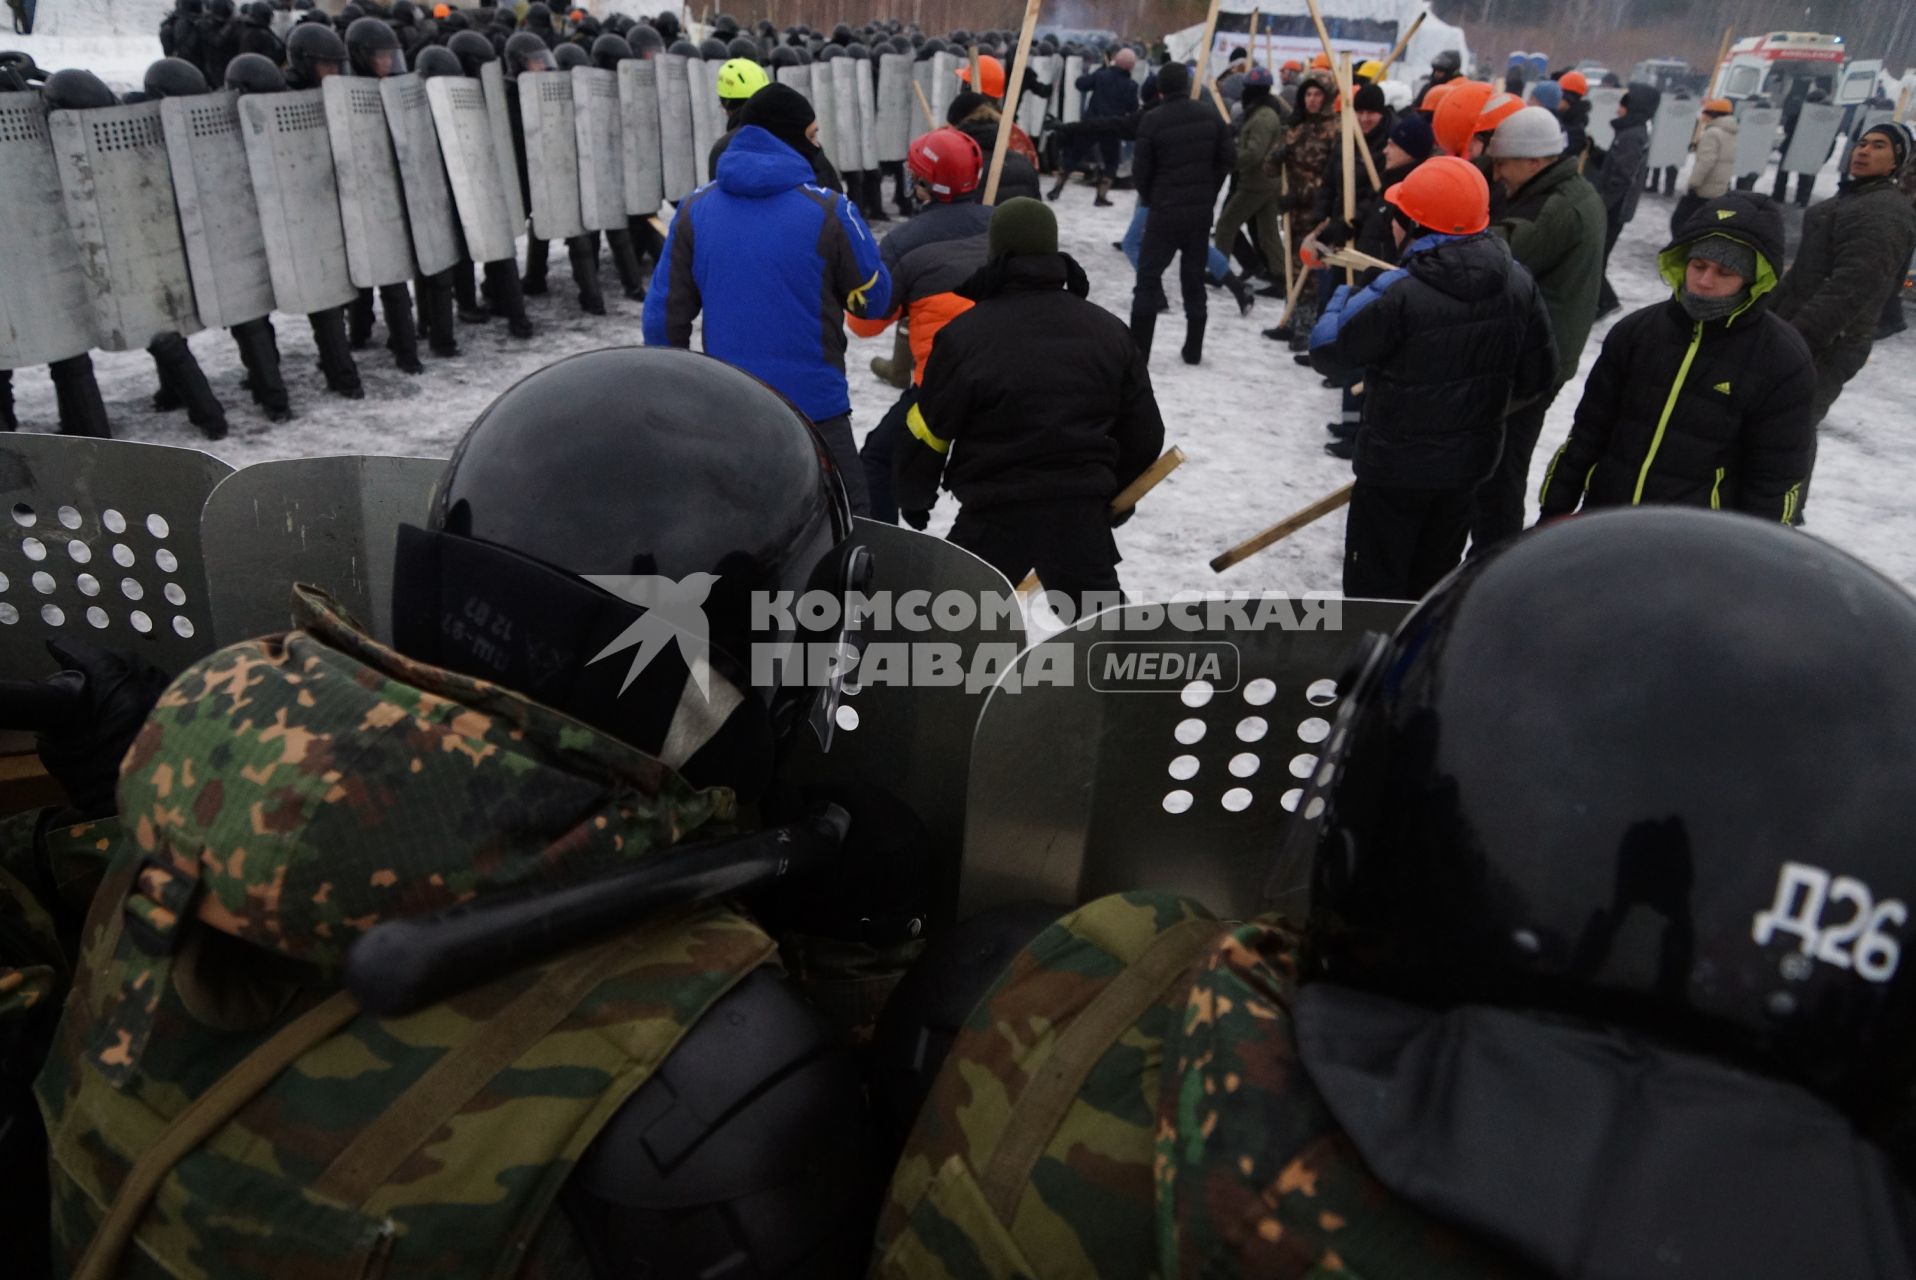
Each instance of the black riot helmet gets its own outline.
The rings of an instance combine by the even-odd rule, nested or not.
[[[232,20],[236,12],[234,0],[208,0],[207,9],[208,16],[216,20],[224,22]]]
[[[635,55],[642,58],[654,57],[665,50],[665,42],[659,33],[653,26],[643,23],[635,23],[626,34],[626,38]]]
[[[510,78],[528,71],[550,70],[554,65],[552,52],[538,35],[529,30],[514,33],[506,42],[503,59],[505,73]]]
[[[669,10],[663,10],[651,21],[654,27],[668,45],[677,39],[683,30],[676,15]]]
[[[177,8],[179,13],[190,17],[201,15],[205,10],[204,0],[178,0]]]
[[[671,42],[667,50],[668,54],[694,59],[701,59],[700,48],[687,40],[680,39]]]
[[[464,75],[475,78],[479,76],[484,65],[495,60],[497,53],[490,39],[476,31],[455,32],[445,47],[457,57]]]
[[[787,45],[779,45],[772,50],[769,59],[769,66],[775,68],[799,65],[798,51]]]
[[[350,26],[354,22],[359,20],[367,15],[363,6],[355,2],[349,2],[333,17],[332,21],[338,32],[343,34]]]
[[[46,73],[38,67],[30,54],[23,51],[0,51],[0,92],[31,92],[35,84],[46,79]]]
[[[202,95],[211,91],[202,71],[191,63],[176,57],[166,57],[151,63],[144,76],[142,86],[147,98],[154,99]]]
[[[707,37],[700,42],[697,48],[697,56],[706,61],[723,61],[730,57],[726,42],[715,37]]]
[[[842,45],[849,42],[854,38],[852,30],[847,23],[838,23],[833,28],[830,38],[831,43]]]
[[[586,49],[574,43],[564,42],[554,48],[551,53],[557,70],[568,70],[578,67],[586,67],[591,65],[591,59]]]
[[[78,69],[62,69],[49,76],[42,92],[48,108],[55,110],[91,110],[119,105],[119,100],[100,78],[89,71]]]
[[[594,65],[602,69],[616,70],[619,62],[633,58],[634,54],[628,42],[619,35],[606,34],[598,37],[592,45],[591,58]]]
[[[846,46],[844,51],[846,55],[856,60],[870,60],[872,51],[863,43],[855,42]]]
[[[366,17],[356,21],[347,29],[345,41],[353,71],[356,75],[376,78],[403,73],[406,69],[398,36],[387,22],[378,18]]]
[[[263,55],[244,52],[227,63],[225,74],[225,87],[241,95],[252,93],[275,93],[287,91],[285,78],[277,65]]]
[[[918,49],[918,60],[926,60],[941,52],[949,52],[949,48],[946,42],[941,38],[933,37],[925,41]]]
[[[1440,76],[1446,79],[1455,77],[1461,73],[1462,65],[1461,55],[1455,50],[1442,50],[1431,59],[1430,67],[1435,76]]]
[[[550,32],[554,30],[552,14],[549,6],[540,0],[534,0],[526,8],[522,21],[526,30],[534,32]]]
[[[330,64],[335,73],[348,63],[348,52],[344,43],[330,27],[317,24],[296,25],[288,35],[286,45],[289,83],[297,82],[297,88],[316,88],[322,77],[320,66]]]
[[[828,683],[808,684],[843,633],[843,619],[756,608],[783,592],[866,590],[870,556],[854,535],[847,500],[829,452],[796,408],[749,375],[701,354],[666,348],[615,348],[572,356],[527,377],[494,401],[461,441],[438,487],[429,529],[402,532],[394,593],[396,646],[411,657],[495,681],[571,714],[678,767],[697,785],[729,785],[750,796],[764,785],[777,752],[806,720],[828,737],[838,691]],[[820,666],[773,665],[771,646],[794,641],[821,646],[807,651]]]
[[[420,51],[416,60],[416,72],[424,79],[446,76],[460,77],[465,73],[458,58],[450,49],[440,46],[428,46]]]
[[[1310,873],[1309,965],[1331,981],[1437,1007],[1495,1005],[1598,1020],[1802,1084],[1868,1126],[1916,1084],[1916,966],[1899,963],[1912,938],[1916,777],[1916,599],[1855,559],[1816,539],[1741,516],[1667,508],[1589,515],[1517,540],[1452,574],[1367,660],[1343,698],[1270,896],[1281,907]]]
[[[738,36],[731,39],[726,46],[727,59],[742,58],[757,62],[762,61],[760,47],[756,41],[742,36]]]
[[[817,53],[817,60],[823,62],[829,62],[841,57],[845,56],[846,51],[844,47],[837,44],[825,44]]]
[[[270,28],[273,20],[274,10],[268,0],[250,0],[243,11],[246,22],[250,26],[261,28]]]
[[[710,26],[712,32],[722,39],[729,41],[740,29],[737,20],[726,14],[718,14],[711,19]]]

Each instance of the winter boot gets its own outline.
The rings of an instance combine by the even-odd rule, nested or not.
[[[345,307],[341,306],[313,313],[308,316],[319,357],[319,366],[330,391],[350,399],[363,398],[363,387],[348,340]]]
[[[901,323],[894,326],[894,344],[891,358],[874,357],[870,362],[871,371],[883,381],[902,391],[911,386],[914,366],[914,358],[910,347],[908,330],[905,324]]]
[[[567,239],[566,245],[581,308],[589,315],[604,316],[606,311],[598,276],[598,245],[596,232]]]
[[[422,277],[418,289],[421,313],[427,321],[420,329],[427,336],[430,350],[438,358],[452,358],[459,354],[453,319],[455,308],[453,282],[454,269],[450,269],[435,276]]]
[[[380,287],[378,292],[388,331],[387,348],[394,355],[396,366],[403,372],[416,375],[425,371],[419,359],[417,333],[414,324],[412,298],[404,283]]]
[[[1097,183],[1094,203],[1095,207],[1112,207],[1114,203],[1108,198],[1112,187],[1112,180],[1107,176],[1100,176]]]
[[[1055,183],[1046,194],[1046,200],[1055,202],[1061,196],[1070,176],[1070,171],[1061,167]]]
[[[609,228],[604,234],[626,298],[642,302],[645,297],[645,277],[636,249],[629,231],[623,228]]]
[[[485,264],[485,281],[486,295],[493,310],[507,316],[509,334],[516,339],[530,339],[535,331],[526,313],[516,261],[508,258]]]
[[[202,370],[183,337],[176,332],[158,335],[149,345],[148,350],[160,372],[162,382],[173,387],[186,407],[190,421],[210,439],[223,439],[227,433],[228,426],[222,405],[212,390]]]
[[[1148,298],[1135,291],[1130,319],[1130,328],[1135,342],[1147,361],[1150,356],[1158,314]]]
[[[1207,317],[1201,315],[1187,319],[1187,334],[1181,353],[1183,361],[1189,365],[1197,365],[1201,362],[1204,335],[1207,323]]]
[[[1255,298],[1247,282],[1240,276],[1232,272],[1227,272],[1220,283],[1234,298],[1239,306],[1241,315],[1248,315],[1255,305]]]
[[[488,322],[491,317],[490,311],[478,294],[475,267],[471,261],[462,259],[452,270],[452,287],[459,322],[465,324],[479,324]]]
[[[347,304],[348,340],[351,350],[356,351],[364,349],[370,342],[375,320],[373,294],[373,289],[360,289],[352,302]]]
[[[876,170],[867,170],[858,175],[859,188],[862,194],[859,204],[868,223],[886,222],[890,220],[883,207],[883,189],[882,174]]]
[[[264,317],[232,326],[231,331],[243,365],[247,369],[246,385],[254,401],[264,410],[271,421],[280,422],[291,418],[290,401],[281,372],[279,355],[270,319]]]
[[[548,291],[547,279],[549,254],[549,242],[535,237],[528,237],[526,263],[521,284],[521,293],[525,296],[542,296]]]
[[[103,439],[111,438],[106,411],[94,374],[90,355],[84,354],[51,363],[48,368],[55,387],[61,434]]]

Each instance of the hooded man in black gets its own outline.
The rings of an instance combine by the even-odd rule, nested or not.
[[[1773,521],[1792,520],[1813,460],[1815,369],[1803,339],[1770,310],[1784,253],[1784,231],[1778,207],[1762,196],[1733,192],[1703,205],[1658,260],[1674,296],[1630,315],[1612,329],[1586,383],[1569,438],[1552,460],[1539,498],[1544,519],[1594,507],[1666,503],[1739,511]]]
[[[1660,104],[1660,91],[1649,85],[1633,83],[1621,101],[1610,146],[1593,181],[1605,207],[1608,221],[1605,255],[1606,277],[1601,287],[1597,316],[1601,318],[1621,305],[1607,278],[1607,261],[1623,229],[1635,215],[1642,192],[1649,147],[1650,126]]]

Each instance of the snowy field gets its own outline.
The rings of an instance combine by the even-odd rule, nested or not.
[[[1335,591],[1341,582],[1342,513],[1334,514],[1220,576],[1207,568],[1211,556],[1349,481],[1349,465],[1323,453],[1325,425],[1338,417],[1338,394],[1259,331],[1276,323],[1282,306],[1265,298],[1243,318],[1227,294],[1213,289],[1204,363],[1192,369],[1179,359],[1183,318],[1177,310],[1161,318],[1151,372],[1171,443],[1182,446],[1189,461],[1148,499],[1119,534],[1124,585],[1134,596],[1163,599],[1178,591],[1220,589]],[[369,453],[446,457],[475,415],[510,384],[559,357],[596,347],[641,343],[641,306],[622,297],[608,259],[601,264],[609,315],[588,318],[576,306],[563,253],[554,252],[550,294],[527,301],[539,335],[528,343],[510,340],[501,321],[460,329],[461,356],[445,361],[424,354],[426,373],[412,378],[397,371],[383,347],[383,324],[359,359],[367,399],[349,402],[325,393],[306,323],[298,318],[275,318],[295,419],[270,425],[238,386],[242,372],[234,346],[222,331],[197,334],[190,343],[227,409],[232,434],[221,442],[206,442],[181,414],[153,413],[154,370],[146,353],[95,354],[94,361],[116,437],[207,449],[235,466],[297,456]],[[1824,423],[1809,522],[1811,532],[1855,553],[1898,581],[1916,589],[1916,454],[1908,440],[1916,381],[1916,332],[1883,342]],[[1554,406],[1533,460],[1532,499],[1549,458],[1567,434],[1583,380],[1611,323],[1667,294],[1653,267],[1674,201],[1647,195],[1612,259],[1611,279],[1626,305],[1596,328],[1576,380]],[[1089,272],[1094,302],[1127,317],[1132,274],[1113,244],[1127,228],[1133,197],[1117,192],[1113,209],[1095,209],[1090,188],[1073,184],[1057,204],[1063,245]],[[89,65],[129,85],[158,52],[156,40],[67,37],[0,40],[0,47],[29,47],[43,66]],[[851,343],[848,359],[855,431],[876,425],[897,394],[868,371],[868,360],[892,352],[891,334]],[[57,421],[51,383],[42,371],[25,370],[14,381],[22,429],[53,430]],[[933,532],[947,528],[955,511],[948,495],[934,513]],[[1819,184],[1819,194],[1834,192],[1834,163]]]

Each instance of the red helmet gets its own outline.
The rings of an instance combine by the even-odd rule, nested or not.
[[[1475,165],[1455,156],[1434,156],[1417,167],[1409,176],[1388,191],[1384,198],[1420,226],[1443,234],[1472,234],[1484,231],[1489,223],[1489,191],[1487,181]]]
[[[1479,130],[1479,118],[1498,91],[1489,83],[1469,81],[1460,84],[1444,97],[1432,117],[1432,130],[1439,148],[1448,155],[1468,157],[1471,140]]]
[[[948,202],[969,194],[979,186],[984,162],[982,151],[978,143],[966,133],[952,126],[944,126],[915,139],[908,152],[907,163],[912,174],[929,186],[936,199]]]

